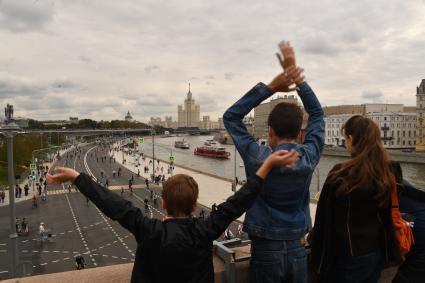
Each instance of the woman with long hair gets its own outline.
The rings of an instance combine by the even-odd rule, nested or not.
[[[350,118],[343,127],[346,147],[351,156],[349,160],[335,166],[330,172],[322,189],[316,213],[315,223],[311,239],[311,262],[313,270],[319,275],[319,282],[337,283],[352,282],[377,282],[379,278],[384,263],[397,261],[401,258],[396,247],[391,219],[391,200],[390,196],[394,175],[389,156],[383,145],[379,128],[372,120],[362,116],[357,115]]]

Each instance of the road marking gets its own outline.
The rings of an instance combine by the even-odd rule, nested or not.
[[[9,272],[6,270],[4,271],[0,271],[0,274],[7,273]]]
[[[43,263],[39,265],[44,266],[48,264],[49,263]]]
[[[71,258],[67,257],[65,258],[62,259],[64,260],[69,260]]]
[[[8,244],[7,243],[0,243],[0,246],[4,246]]]
[[[96,207],[95,207],[96,209],[103,219],[105,223],[108,227],[127,250],[131,255],[132,253],[121,238],[119,236],[115,230],[110,224],[101,211]],[[96,147],[91,147],[86,153],[83,159],[84,161],[84,165],[89,175],[92,176],[92,177],[94,181],[95,177],[93,173],[90,169],[87,163],[87,156],[91,150],[92,150]]]
[[[76,229],[79,233],[81,238],[83,238],[78,222],[76,219],[74,211],[69,200],[69,198],[67,194],[65,194],[65,196],[67,200],[69,207],[75,223],[77,229]],[[85,245],[85,250],[89,252],[89,256],[92,260],[94,266],[97,266],[97,264],[93,259],[92,254],[91,256],[90,250],[86,244]],[[62,186],[64,186],[63,183]]]
[[[59,260],[56,260],[52,261],[52,263],[56,263],[60,261]]]

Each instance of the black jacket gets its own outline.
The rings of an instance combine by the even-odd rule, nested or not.
[[[394,232],[391,215],[391,206],[390,202],[383,208],[379,209],[373,201],[373,188],[365,188],[351,193],[347,196],[337,198],[335,193],[339,184],[332,184],[327,181],[325,181],[317,207],[314,227],[310,239],[311,248],[310,261],[313,271],[317,273],[321,273],[325,271],[335,256],[342,257],[347,257],[361,255],[376,249],[380,250],[386,264],[396,264],[400,263],[402,258]],[[397,184],[403,183],[401,178],[396,174]],[[367,237],[371,235],[375,235],[375,239],[368,240]],[[331,171],[337,170],[340,165],[336,165]],[[393,169],[399,164],[393,163]],[[338,212],[334,209],[338,207]],[[341,249],[346,249],[346,251],[341,251]],[[337,213],[341,215],[335,215]]]
[[[172,218],[165,221],[146,218],[140,209],[134,206],[128,201],[93,181],[88,175],[81,173],[75,181],[77,188],[87,197],[106,215],[110,218],[117,221],[134,235],[137,242],[137,249],[131,282],[141,282],[145,283],[156,282],[192,282],[214,282],[214,275],[212,257],[213,241],[221,235],[231,222],[238,218],[251,206],[260,190],[262,179],[258,177],[249,180],[239,191],[217,207],[206,220],[197,218],[176,219]]]

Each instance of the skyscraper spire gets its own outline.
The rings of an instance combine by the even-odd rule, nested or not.
[[[189,83],[188,86],[189,84],[189,89],[187,95],[187,99],[190,99],[188,100],[192,99],[192,94],[190,88],[190,81]]]

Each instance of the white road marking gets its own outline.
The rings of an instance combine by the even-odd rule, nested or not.
[[[75,214],[72,207],[67,194],[65,194],[65,196],[67,200],[71,213],[74,219],[75,224],[78,232],[79,232],[81,238],[83,238],[83,236],[81,234],[80,228],[77,220],[76,219]],[[86,244],[85,246],[85,250],[89,252],[89,256],[92,260],[93,259],[92,255],[91,256],[90,250]],[[93,260],[92,261],[94,266],[97,266],[97,263]],[[74,163],[74,167],[75,169],[75,165]],[[63,183],[62,186],[64,186]]]
[[[101,211],[96,207],[95,207],[96,209],[103,219],[105,223],[110,229],[117,238],[120,241],[130,254],[132,254],[132,253],[128,248],[123,241],[119,236],[115,230],[110,224]],[[93,179],[95,179],[95,177],[91,170],[90,169],[87,163],[87,156],[91,150],[92,150],[96,147],[91,147],[86,153],[83,159],[84,161],[84,165],[89,175],[92,176]]]
[[[9,272],[6,270],[4,271],[0,271],[0,274],[7,273]]]

